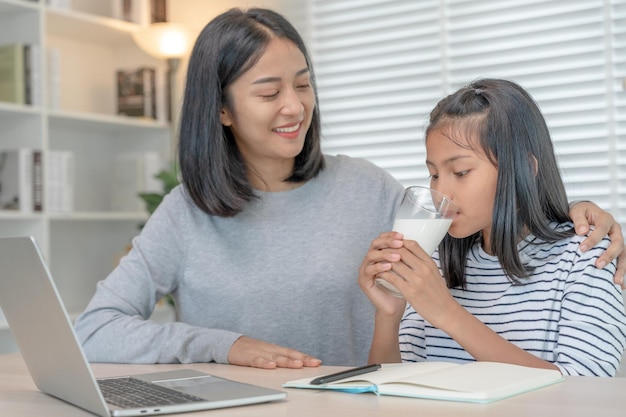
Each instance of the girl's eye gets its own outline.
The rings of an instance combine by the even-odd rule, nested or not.
[[[438,175],[436,174],[430,174],[429,178],[430,177],[432,179],[438,179]]]
[[[467,170],[465,171],[456,172],[455,175],[459,177],[462,177],[468,174],[469,171]]]
[[[296,87],[299,89],[307,89],[311,87],[310,84],[306,83],[306,84],[297,85]]]

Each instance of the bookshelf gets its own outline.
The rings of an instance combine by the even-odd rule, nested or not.
[[[133,42],[131,33],[140,27],[136,24],[112,18],[112,0],[73,0],[70,8],[60,8],[48,5],[46,0],[0,0],[0,44],[21,42],[39,45],[41,75],[37,78],[42,96],[39,105],[29,105],[0,102],[0,150],[22,147],[41,149],[44,160],[54,151],[71,151],[74,156],[74,187],[73,210],[66,212],[52,212],[46,209],[49,196],[44,193],[42,211],[29,213],[0,210],[0,236],[15,235],[34,235],[42,248],[70,316],[76,316],[86,305],[95,290],[96,283],[108,275],[148,214],[143,211],[124,212],[111,210],[111,172],[115,157],[123,153],[157,151],[165,163],[170,157],[170,128],[164,117],[154,120],[117,116],[117,101],[116,70],[148,65],[165,74],[165,64],[143,53]],[[15,350],[8,327],[0,314],[0,353]],[[52,65],[48,49],[57,50],[59,66]]]

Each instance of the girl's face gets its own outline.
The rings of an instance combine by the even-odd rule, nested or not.
[[[305,58],[295,44],[288,40],[279,38],[273,38],[256,64],[234,81],[227,89],[229,107],[224,106],[221,112],[221,121],[224,126],[230,127],[238,147],[246,163],[259,168],[265,165],[274,166],[278,162],[292,167],[294,159],[301,151],[310,125],[315,104],[315,98],[313,88],[310,82],[309,71]]]
[[[461,238],[469,236],[479,231],[483,232],[484,247],[489,253],[489,242],[492,223],[492,217],[497,181],[497,167],[491,163],[478,144],[471,138],[452,136],[454,141],[447,137],[451,130],[444,126],[442,134],[442,129],[433,129],[428,136],[426,142],[427,158],[426,163],[431,176],[430,187],[447,194],[457,206],[459,211],[450,228],[448,233],[455,238]]]

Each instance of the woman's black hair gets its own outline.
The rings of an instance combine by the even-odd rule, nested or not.
[[[315,97],[315,104],[310,127],[306,135],[303,150],[296,156],[293,172],[285,181],[292,182],[306,181],[316,176],[324,166],[324,159],[321,151],[318,101],[312,64],[304,42],[294,27],[281,15],[271,10],[256,8],[245,10],[234,8],[215,18],[205,26],[197,39],[190,57],[180,121],[179,160],[182,182],[191,198],[198,207],[208,214],[226,217],[233,216],[242,211],[247,203],[256,197],[248,180],[247,169],[229,128],[222,125],[220,115],[223,106],[227,105],[226,88],[256,63],[273,37],[286,39],[294,43],[305,57]]]
[[[465,138],[476,137],[478,145],[498,170],[489,249],[496,255],[509,279],[515,283],[521,283],[520,278],[528,277],[532,269],[521,260],[518,251],[518,244],[529,233],[541,241],[554,242],[573,235],[573,229],[555,230],[553,222],[562,223],[570,221],[568,214],[569,208],[565,188],[561,178],[549,131],[542,113],[533,99],[522,87],[511,81],[496,79],[480,79],[441,100],[431,112],[426,138],[432,130],[438,130],[460,146],[471,146]],[[469,250],[480,236],[480,232],[460,240],[447,235],[439,246],[442,271],[450,288],[465,286],[465,264]]]

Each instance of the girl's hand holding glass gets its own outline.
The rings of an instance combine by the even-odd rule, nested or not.
[[[361,288],[376,308],[377,323],[387,327],[397,329],[405,309],[407,302],[414,306],[419,306],[417,312],[434,325],[445,327],[450,322],[448,318],[453,318],[462,313],[463,309],[452,297],[440,272],[432,258],[415,240],[403,240],[403,235],[396,232],[384,232],[372,242],[360,269],[359,278],[359,284]],[[376,279],[383,279],[398,289],[404,298],[400,298],[390,292],[385,288],[377,284]]]
[[[404,299],[395,296],[385,289],[377,284],[376,281],[381,275],[390,276],[394,274],[392,271],[393,263],[400,261],[401,257],[396,251],[404,246],[403,234],[395,232],[384,232],[371,242],[370,247],[360,267],[359,272],[358,282],[362,290],[376,307],[378,313],[392,317],[396,317],[399,323],[402,316],[406,303]]]
[[[429,253],[425,252],[416,241],[406,239],[402,248],[390,251],[390,255],[397,254],[400,260],[392,264],[391,271],[380,274],[381,278],[388,280],[401,292],[405,300],[414,307],[417,313],[433,325],[445,331],[448,324],[454,322],[454,318],[460,315],[463,309],[452,296],[441,273]]]

